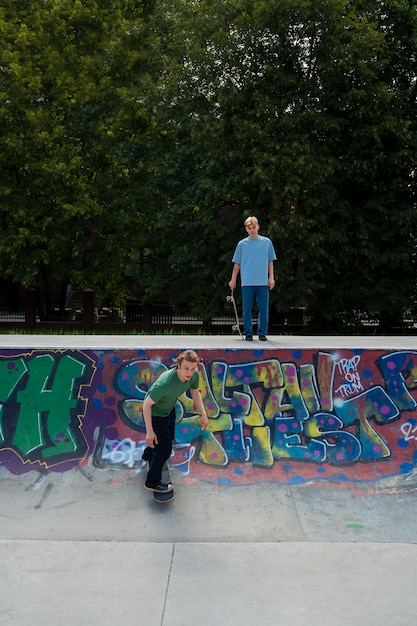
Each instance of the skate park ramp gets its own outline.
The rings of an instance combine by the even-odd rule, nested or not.
[[[412,626],[417,623],[414,592],[417,579],[415,442],[414,435],[414,348],[410,338],[269,338],[268,347],[253,346],[249,351],[238,337],[145,337],[138,346],[116,338],[15,337],[2,337],[3,378],[11,372],[12,382],[3,383],[1,434],[3,442],[0,470],[1,623],[36,626],[54,624],[185,626],[254,626],[377,625]],[[57,385],[60,364],[67,379],[76,380],[77,367],[84,386],[72,394],[84,405],[80,429],[98,414],[89,412],[90,404],[106,415],[106,432],[123,427],[109,418],[111,410],[124,418],[123,426],[132,428],[136,397],[126,398],[121,380],[129,381],[132,364],[162,356],[157,365],[187,346],[202,352],[209,382],[207,394],[218,427],[235,400],[242,405],[226,431],[212,431],[230,460],[224,465],[217,465],[219,452],[201,445],[185,441],[186,435],[181,431],[171,466],[176,499],[170,505],[157,505],[143,486],[147,466],[126,444],[107,453],[104,437],[96,422],[90,446],[88,429],[82,432],[89,448],[82,459],[72,459],[70,442],[52,432],[54,422],[62,429],[66,407],[63,387],[43,383],[38,413],[30,411],[40,368],[53,361],[52,378]],[[263,403],[266,365],[279,366],[279,382],[269,383],[268,399]],[[287,391],[281,397],[279,417],[269,418],[271,394],[281,386]],[[304,411],[302,430],[285,431],[289,420]],[[291,365],[296,369],[306,392],[296,396]],[[259,379],[234,379],[247,374],[256,362]],[[317,419],[323,415],[336,420],[336,432]],[[263,444],[266,426],[273,453],[272,462]],[[193,426],[184,398],[182,425]],[[112,394],[104,370],[114,366]],[[220,394],[215,378],[213,364],[224,385]],[[74,436],[71,448],[79,453],[82,443]],[[235,453],[228,436],[244,445]],[[281,429],[286,436],[284,443],[273,434]],[[251,409],[242,409],[248,396],[252,399]],[[336,366],[330,375],[327,370],[330,361]],[[139,422],[134,433],[143,438]],[[261,425],[255,407],[266,420]],[[93,376],[103,373],[95,387]],[[307,461],[308,453],[322,457]],[[323,402],[332,395],[333,407]],[[292,415],[287,406],[291,404],[297,407]],[[35,418],[35,432],[29,427]]]

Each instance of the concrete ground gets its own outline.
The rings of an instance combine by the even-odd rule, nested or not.
[[[417,581],[416,500],[415,487],[363,493],[350,488],[264,484],[224,488],[192,480],[173,469],[175,501],[168,505],[156,505],[151,494],[143,489],[144,470],[104,470],[88,466],[63,473],[51,472],[43,475],[33,471],[16,477],[0,466],[1,503],[0,508],[0,624],[19,626],[355,626],[414,626],[417,622],[417,610],[414,593]],[[325,338],[302,338],[304,347],[323,345],[329,348],[346,346],[410,348],[414,338]],[[219,342],[236,349],[246,347],[238,338],[201,338],[157,338],[166,347],[218,347]],[[60,347],[73,346],[75,338],[82,347],[114,347],[114,338],[77,338],[55,337]],[[23,345],[34,347],[51,346],[49,337],[2,337],[3,348]],[[300,346],[300,338],[278,337],[269,339],[271,348]],[[118,338],[118,347],[133,347],[138,338]]]
[[[315,626],[374,625],[413,626],[417,621],[414,592],[417,579],[417,553],[416,536],[417,500],[414,491],[357,495],[353,490],[282,485],[256,485],[226,488],[189,481],[174,469],[175,501],[167,505],[156,505],[151,494],[143,489],[144,470],[111,471],[89,467],[62,473],[12,475],[3,468],[0,473],[2,497],[0,512],[0,553],[1,557],[0,590],[1,623],[21,626],[72,625],[169,626]]]

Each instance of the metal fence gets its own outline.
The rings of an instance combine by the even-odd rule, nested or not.
[[[46,303],[39,301],[39,294],[34,290],[26,290],[22,307],[7,307],[0,294],[0,328],[20,328],[29,329],[34,332],[38,330],[73,330],[99,333],[110,332],[139,332],[150,333],[155,332],[219,334],[232,334],[235,323],[234,312],[225,305],[225,314],[210,320],[203,320],[192,315],[185,305],[176,306],[166,301],[159,300],[152,303],[144,302],[140,298],[125,297],[109,300],[96,295],[90,290],[68,294],[64,302],[54,302],[47,307]],[[378,313],[358,315],[360,323],[357,327],[350,327],[346,324],[347,334],[402,334],[413,335],[417,334],[417,321],[409,314],[405,314],[402,324],[388,329],[381,324]],[[305,309],[300,308],[283,313],[272,309],[270,313],[269,333],[274,334],[310,334],[309,321]]]
[[[47,307],[45,303],[38,300],[38,295],[35,290],[27,290],[21,310],[11,312],[5,308],[0,311],[0,327],[22,327],[34,329],[62,329],[99,332],[104,331],[141,331],[150,332],[154,331],[191,332],[219,332],[230,333],[234,320],[232,316],[226,315],[207,322],[194,316],[183,307],[177,307],[165,301],[156,301],[152,303],[145,303],[139,298],[123,297],[110,300],[96,295],[91,291],[72,293],[63,303],[55,302]]]

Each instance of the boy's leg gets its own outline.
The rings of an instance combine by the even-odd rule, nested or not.
[[[148,446],[149,447],[146,447],[142,455],[142,460],[146,461],[151,462],[151,461],[153,457],[154,449]]]
[[[256,301],[259,313],[257,334],[259,336],[263,336],[267,335],[268,331],[269,315],[269,291],[267,286],[261,286],[256,288]]]
[[[241,289],[242,298],[243,320],[243,325],[244,327],[243,334],[248,337],[253,335],[252,318],[252,310],[255,291],[255,287],[242,286]]]
[[[153,417],[152,420],[154,430],[158,440],[158,444],[155,446],[153,455],[145,484],[148,486],[154,486],[161,481],[162,471],[165,462],[170,458],[172,450],[172,433],[171,420],[168,418],[157,418]]]

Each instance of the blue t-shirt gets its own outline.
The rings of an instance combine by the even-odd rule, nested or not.
[[[268,263],[277,259],[274,248],[270,239],[266,237],[258,235],[258,237],[253,239],[249,237],[242,240],[238,243],[233,257],[232,262],[240,265],[241,281],[242,286],[268,286]]]

